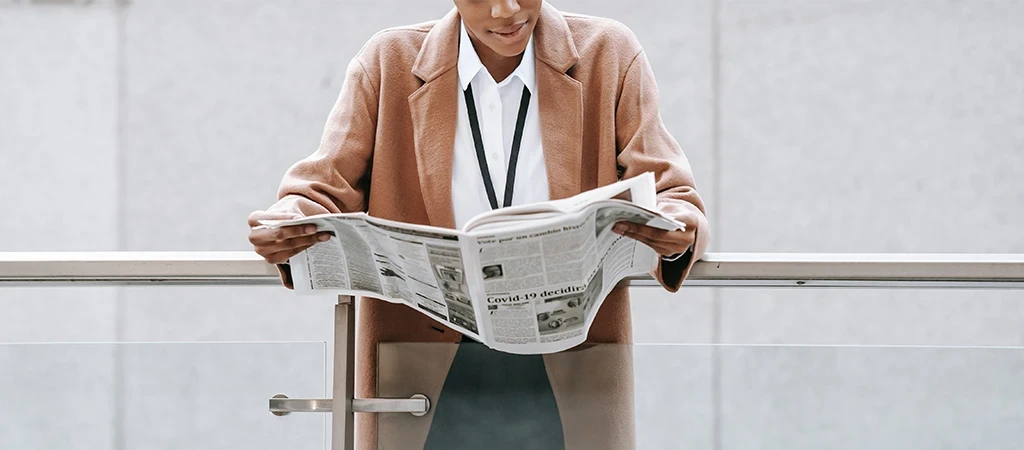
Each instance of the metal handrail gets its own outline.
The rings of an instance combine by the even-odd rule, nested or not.
[[[762,287],[901,287],[1024,288],[1024,254],[947,254],[709,253],[696,263],[686,282],[685,286]],[[252,252],[0,252],[0,285],[146,285],[280,285],[278,270]],[[634,286],[657,285],[651,277],[640,277],[629,280]]]

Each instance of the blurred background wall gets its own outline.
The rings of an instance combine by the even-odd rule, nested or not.
[[[661,88],[662,116],[691,159],[714,228],[712,252],[869,252],[1024,253],[1024,1],[1010,0],[550,0],[559,9],[617,19],[632,28],[648,52]],[[291,163],[313,151],[350,59],[377,29],[438,18],[453,6],[449,0],[0,0],[0,251],[169,250],[249,250],[245,216],[272,203],[280,176]],[[634,328],[637,350],[639,448],[747,449],[848,448],[1014,448],[1024,437],[1024,353],[990,347],[1024,346],[1024,293],[1011,291],[861,290],[773,290],[688,288],[673,296],[650,289],[634,289]],[[270,392],[246,383],[270,383],[293,396],[317,396],[328,376],[333,299],[297,298],[280,288],[1,288],[0,300],[0,392],[47,400],[26,411],[0,410],[0,448],[268,448],[268,441],[290,435],[296,448],[323,448],[323,418],[287,418],[293,427],[267,428],[269,413],[244,424],[196,407],[227,388],[263,409]],[[202,361],[229,358],[237,373],[179,375]],[[249,342],[268,350],[250,356],[238,347],[189,347],[168,342]],[[291,366],[284,376],[261,379],[261,367]],[[147,342],[153,345],[76,345],[82,342]],[[990,346],[986,349],[916,349],[935,346]],[[289,388],[296,376],[310,382]]]

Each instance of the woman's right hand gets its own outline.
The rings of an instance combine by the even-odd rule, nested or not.
[[[301,218],[301,215],[292,213],[280,213],[261,211],[255,211],[248,216],[248,223],[250,227],[249,240],[254,247],[255,252],[264,258],[270,264],[284,264],[292,257],[311,247],[317,243],[326,241],[330,239],[330,234],[326,232],[317,233],[314,225],[301,225],[282,227],[274,229],[261,227],[260,220],[288,220]]]

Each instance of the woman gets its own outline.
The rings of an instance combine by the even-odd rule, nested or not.
[[[455,9],[438,21],[385,30],[373,36],[350,64],[343,89],[332,109],[318,150],[289,169],[281,185],[277,204],[249,216],[251,243],[268,262],[280,265],[284,285],[292,286],[286,260],[327,237],[301,227],[273,231],[255,228],[259,220],[289,218],[321,213],[364,211],[381,218],[452,228],[491,208],[562,198],[646,172],[655,173],[659,209],[686,225],[686,230],[666,231],[629,223],[617,223],[615,231],[650,246],[664,257],[654,274],[665,289],[675,292],[707,247],[709,228],[687,159],[660,119],[656,82],[641,46],[629,29],[612,20],[561,13],[541,0],[455,0]],[[627,346],[588,347],[543,357],[510,355],[468,343],[453,348],[447,358],[439,357],[437,367],[419,368],[418,377],[431,379],[435,408],[419,431],[406,428],[401,446],[413,448],[628,448],[633,446],[631,364]],[[356,390],[359,397],[377,396],[379,344],[399,342],[461,343],[460,334],[407,307],[372,299],[358,300]],[[627,286],[619,286],[607,297],[590,330],[587,343],[629,344],[631,332]],[[361,417],[356,425],[360,448],[377,448],[376,422]],[[487,393],[510,386],[516,394],[489,405]]]

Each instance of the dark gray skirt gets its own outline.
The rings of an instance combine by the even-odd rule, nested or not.
[[[557,405],[541,355],[515,355],[494,350],[465,337],[457,352],[441,392],[435,402],[435,411],[424,450],[459,449],[478,449],[497,450],[525,448],[543,450],[564,449],[564,437]]]

